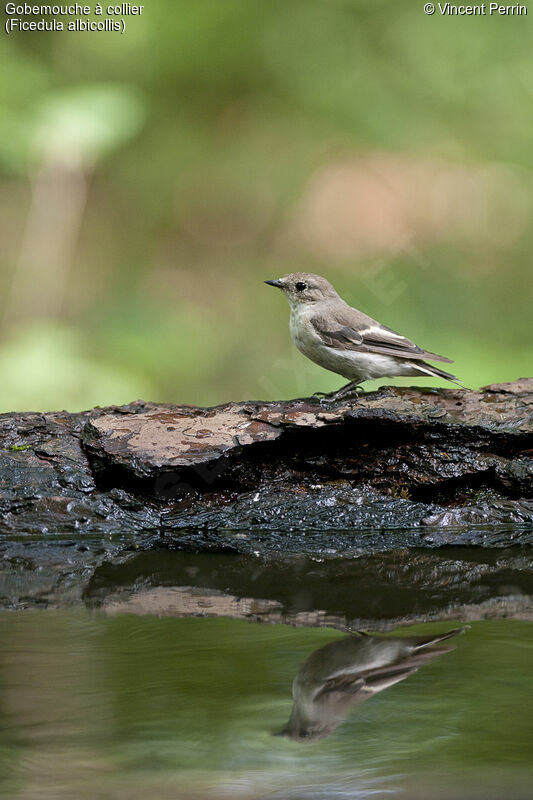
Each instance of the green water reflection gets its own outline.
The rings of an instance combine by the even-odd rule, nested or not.
[[[12,798],[135,798],[147,795],[158,798],[243,797],[368,797],[408,788],[412,797],[528,797],[528,782],[533,777],[532,752],[531,675],[533,671],[533,623],[509,620],[474,622],[466,634],[453,640],[456,649],[425,663],[423,668],[359,706],[327,739],[305,744],[272,735],[286,723],[292,708],[291,683],[304,661],[315,649],[344,636],[332,629],[263,625],[227,619],[176,619],[119,615],[113,618],[78,610],[0,615],[0,662],[1,796]],[[402,628],[401,635],[441,633],[453,626],[446,622]]]

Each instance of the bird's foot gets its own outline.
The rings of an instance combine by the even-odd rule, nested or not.
[[[364,390],[360,389],[356,383],[350,382],[339,390],[326,394],[318,392],[313,395],[313,397],[320,396],[320,403],[323,404],[343,399],[350,398],[358,399],[359,394],[365,394]]]

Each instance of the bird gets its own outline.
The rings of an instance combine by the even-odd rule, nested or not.
[[[282,289],[290,305],[290,335],[297,349],[315,363],[348,379],[349,383],[331,395],[336,400],[354,391],[361,383],[370,379],[399,376],[419,376],[444,378],[461,386],[456,376],[430,364],[426,360],[453,363],[451,359],[428,351],[345,302],[327,279],[319,275],[302,272],[294,272],[275,280],[265,280],[266,284]]]
[[[329,643],[315,651],[309,656],[294,679],[292,688],[293,706],[289,720],[282,730],[273,735],[284,736],[296,741],[316,741],[330,735],[348,716],[354,707],[409,676],[430,660],[454,649],[453,645],[435,646],[462,633],[470,626],[466,625],[443,633],[420,636],[382,636],[354,630],[347,636]]]

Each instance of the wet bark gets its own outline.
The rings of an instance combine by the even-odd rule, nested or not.
[[[355,400],[321,404],[313,399],[272,402],[239,402],[207,409],[136,402],[131,405],[71,414],[65,412],[10,414],[0,416],[0,532],[6,534],[121,534],[125,531],[166,538],[176,546],[309,550],[324,548],[324,532],[331,549],[344,550],[360,546],[361,531],[374,531],[374,537],[364,536],[365,549],[383,548],[394,531],[406,531],[405,544],[436,543],[476,536],[473,525],[497,526],[488,538],[502,541],[504,526],[529,526],[533,521],[533,379],[523,379],[514,383],[490,386],[481,391],[384,388]]]
[[[290,557],[345,558],[409,547],[433,548],[449,544],[499,547],[533,543],[533,378],[491,387],[479,391],[384,388],[351,401],[321,403],[313,399],[272,402],[239,402],[208,409],[137,402],[127,406],[92,410],[74,415],[66,412],[7,414],[0,416],[0,598],[6,605],[79,602],[88,580],[92,581],[100,565],[128,563],[136,551],[157,549]]]

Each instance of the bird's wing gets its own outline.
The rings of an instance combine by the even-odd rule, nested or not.
[[[326,681],[315,696],[315,700],[322,699],[331,702],[339,702],[344,696],[346,700],[349,696],[352,703],[365,701],[368,697],[381,691],[404,679],[418,669],[425,660],[429,660],[430,655],[425,653],[425,658],[411,659],[404,662],[363,671],[359,673],[347,673]]]
[[[453,363],[451,359],[423,350],[410,340],[350,307],[324,315],[317,314],[310,320],[315,331],[320,337],[324,344],[334,349],[365,353],[372,353],[395,356],[401,358],[420,360],[429,359],[449,363]]]
[[[351,695],[353,696],[360,692],[365,686],[365,680],[357,673],[349,673],[339,675],[334,678],[326,680],[319,690],[315,695],[315,699],[322,696],[329,695],[333,693],[338,694]]]

